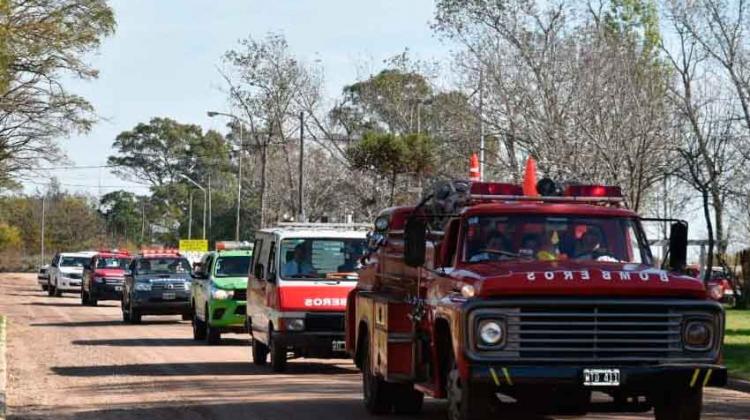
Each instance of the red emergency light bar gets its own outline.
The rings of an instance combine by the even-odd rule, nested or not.
[[[620,186],[587,185],[569,185],[564,192],[564,196],[569,197],[587,197],[598,198],[602,197],[619,198],[623,197]]]
[[[472,196],[519,196],[523,195],[523,190],[521,186],[513,184],[507,183],[481,182],[472,182],[470,192]]]
[[[112,250],[106,249],[102,249],[97,251],[98,253],[103,254],[125,255],[129,256],[130,254],[127,250],[111,249]]]
[[[145,249],[141,251],[141,255],[146,256],[180,256],[180,252],[176,249],[170,248],[165,248],[163,249]]]
[[[253,244],[248,241],[216,241],[215,247],[217,251],[224,250],[253,250]]]

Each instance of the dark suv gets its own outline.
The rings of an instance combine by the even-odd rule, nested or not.
[[[123,251],[114,250],[112,251],[101,251],[97,254],[93,256],[89,264],[84,266],[83,277],[81,288],[81,304],[88,306],[96,306],[99,300],[113,300],[118,301],[122,299],[122,294],[124,279],[124,273],[130,263],[132,258],[127,252]]]
[[[142,253],[134,258],[125,274],[125,280],[122,301],[123,322],[140,323],[142,315],[182,315],[183,320],[191,319],[190,297],[191,277],[191,267],[187,259],[176,252],[166,251]]]

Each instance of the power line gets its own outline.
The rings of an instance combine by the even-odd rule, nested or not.
[[[71,187],[92,188],[96,189],[101,188],[144,188],[148,189],[152,187],[143,185],[101,185],[79,184],[65,183],[59,182],[55,182],[56,185]],[[46,183],[42,182],[28,181],[29,180],[23,182],[26,183],[43,186],[48,186],[52,183],[48,182]]]

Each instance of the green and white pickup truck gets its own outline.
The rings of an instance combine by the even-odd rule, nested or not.
[[[222,333],[228,332],[241,333],[245,332],[246,302],[246,291],[249,267],[252,254],[250,247],[242,249],[229,249],[210,252],[204,256],[194,270],[191,294],[193,336],[194,340],[205,340],[209,345],[219,344]]]

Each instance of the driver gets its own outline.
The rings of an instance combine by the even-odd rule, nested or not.
[[[289,261],[283,266],[282,275],[286,277],[297,276],[302,276],[315,274],[315,270],[311,263],[307,259],[307,252],[303,242],[295,246],[293,259]]]
[[[508,242],[505,236],[500,232],[495,231],[491,233],[484,248],[479,250],[479,252],[475,254],[470,258],[469,262],[476,262],[492,260],[497,260],[505,253],[510,253],[510,246],[508,246]]]
[[[601,256],[601,239],[598,233],[590,229],[589,229],[581,237],[576,258],[580,260],[593,260],[600,256]]]

